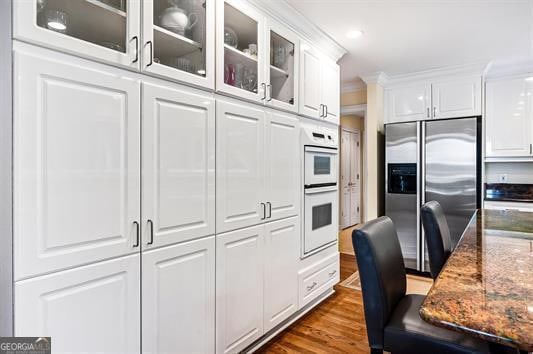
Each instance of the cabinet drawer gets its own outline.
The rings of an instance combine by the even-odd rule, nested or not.
[[[339,258],[338,253],[336,253],[322,260],[299,272],[298,276],[299,290],[299,308],[302,308],[321,294],[330,287],[336,284],[339,280]]]

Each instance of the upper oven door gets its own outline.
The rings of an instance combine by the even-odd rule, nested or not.
[[[316,147],[312,146],[305,146],[305,157],[304,164],[305,177],[304,181],[305,187],[316,185],[327,185],[337,183],[337,168],[338,164],[337,159],[338,153],[337,149]]]
[[[338,225],[338,190],[336,186],[331,186],[327,187],[323,187],[309,188],[305,190],[304,205],[305,203],[304,224],[305,231],[304,236],[304,254],[307,254],[331,243],[337,241]]]

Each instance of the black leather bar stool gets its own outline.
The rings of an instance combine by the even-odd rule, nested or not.
[[[448,224],[443,210],[440,204],[435,201],[431,201],[424,204],[421,209],[421,215],[428,251],[428,256],[429,260],[431,277],[435,280],[446,262],[452,251],[452,244]]]
[[[476,338],[456,332],[433,326],[421,319],[419,315],[419,309],[425,297],[421,295],[406,295],[406,274],[399,241],[392,221],[387,217],[382,217],[366,223],[361,229],[352,232],[352,239],[360,275],[368,337],[369,342],[372,353],[381,353],[385,350],[397,354],[440,354],[463,353],[489,353],[489,345],[485,342]]]

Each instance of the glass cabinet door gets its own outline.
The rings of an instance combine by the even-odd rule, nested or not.
[[[240,97],[257,101],[265,100],[266,84],[264,79],[263,64],[265,56],[262,40],[264,31],[263,17],[254,9],[241,2],[227,0],[220,2],[220,8],[224,9],[217,14],[217,90],[232,94]]]
[[[23,1],[14,1],[14,37],[20,39],[98,60],[116,63],[122,65],[135,68],[139,68],[140,2],[135,0],[25,0]]]
[[[270,23],[268,31],[269,39],[269,64],[267,68],[268,83],[267,87],[266,98],[267,103],[276,107],[286,109],[293,111],[297,111],[298,106],[296,101],[297,97],[297,85],[298,79],[297,75],[298,71],[299,56],[298,39],[295,34],[278,24]]]
[[[214,88],[214,0],[144,0],[143,5],[143,18],[144,52],[143,69],[161,76],[167,77],[210,88]]]

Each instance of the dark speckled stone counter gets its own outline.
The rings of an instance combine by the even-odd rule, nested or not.
[[[514,211],[480,210],[472,219],[459,243],[433,285],[420,310],[420,314],[423,319],[435,325],[472,334],[487,340],[496,342],[533,352],[533,213],[529,213]]]

